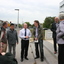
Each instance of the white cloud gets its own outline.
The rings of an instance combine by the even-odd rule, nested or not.
[[[34,20],[37,19],[41,22],[43,22],[43,20],[44,20],[46,16],[58,16],[59,10],[59,3],[63,0],[0,0],[0,18],[4,20],[14,21],[16,24],[17,20],[16,22],[17,18],[17,11],[16,13],[14,9],[17,8],[21,9],[20,10],[19,13],[20,11],[20,24],[21,22],[23,17],[24,22],[25,21],[30,21],[32,24]]]

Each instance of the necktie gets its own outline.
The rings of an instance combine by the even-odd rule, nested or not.
[[[25,30],[25,37],[26,35],[26,28]]]
[[[25,30],[25,35],[26,37],[26,28]],[[25,39],[26,39],[27,38],[25,38]]]

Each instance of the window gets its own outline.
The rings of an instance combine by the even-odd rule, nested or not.
[[[64,4],[60,6],[61,9],[64,5]]]

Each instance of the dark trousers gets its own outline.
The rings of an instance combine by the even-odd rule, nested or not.
[[[43,40],[41,40],[37,43],[35,43],[35,47],[36,57],[39,57],[39,53],[38,44],[40,48],[40,53],[41,59],[44,59],[44,55],[43,46]]]
[[[15,58],[16,52],[16,44],[9,44],[9,53],[14,54],[13,55]],[[12,52],[12,47],[13,49],[13,53]]]
[[[53,38],[54,44],[54,51],[57,52],[57,48],[56,43],[57,43],[56,38]]]
[[[58,64],[64,64],[64,44],[59,44],[58,47]]]
[[[21,58],[22,60],[24,55],[26,59],[26,56],[27,58],[28,53],[29,41],[30,40],[21,40]]]

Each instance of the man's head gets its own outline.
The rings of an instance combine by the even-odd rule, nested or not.
[[[14,24],[12,22],[10,25],[10,29],[14,30],[12,29],[14,29]]]
[[[23,26],[25,29],[29,26],[25,23],[24,22]]]
[[[9,27],[8,26],[8,23],[6,22],[5,22],[1,25],[5,28]]]
[[[34,21],[34,26],[37,27],[39,26],[39,21],[37,20]]]
[[[59,16],[59,20],[62,21],[64,20],[64,13],[60,13]]]
[[[58,17],[55,17],[54,19],[57,24],[59,21]]]

